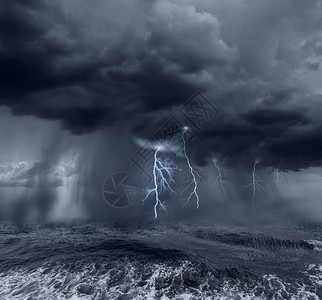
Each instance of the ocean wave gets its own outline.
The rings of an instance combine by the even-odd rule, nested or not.
[[[306,240],[306,242],[307,242],[312,245],[313,245],[314,249],[314,250],[318,251],[322,251],[322,241],[316,240]]]
[[[244,232],[240,233],[222,233],[207,231],[198,230],[193,234],[196,238],[210,241],[214,241],[226,244],[230,244],[240,246],[255,248],[263,248],[268,250],[289,249],[295,249],[314,250],[315,245],[308,241],[302,240],[285,240],[272,237],[267,235],[259,234],[256,235]]]
[[[249,277],[247,281],[229,276],[229,270],[223,270],[220,274],[198,268],[190,261],[182,261],[176,266],[166,263],[137,263],[128,261],[123,263],[117,262],[113,264],[93,264],[79,265],[76,269],[66,265],[52,265],[48,264],[33,270],[19,268],[6,273],[0,273],[2,288],[0,292],[1,299],[59,299],[117,299],[121,300],[140,299],[189,299],[193,300],[200,299],[319,299],[319,291],[314,287],[315,277],[310,277],[311,285],[303,282],[287,282],[273,274],[264,275],[259,278]],[[310,272],[318,266],[311,266]]]
[[[1,282],[0,299],[117,299],[121,300],[140,299],[175,299],[179,300],[188,299],[318,299],[322,297],[322,267],[320,263],[321,252],[316,251],[320,246],[319,240],[286,240],[281,235],[279,239],[270,236],[245,232],[238,233],[214,232],[208,227],[197,226],[174,230],[170,227],[136,228],[122,228],[106,225],[75,226],[16,227],[3,228],[0,243],[0,278]]]

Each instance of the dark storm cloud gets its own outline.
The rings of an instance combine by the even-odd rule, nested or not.
[[[237,115],[230,118],[223,118],[212,123],[212,128],[207,128],[203,134],[199,137],[199,146],[196,150],[195,157],[202,164],[207,164],[212,157],[219,157],[232,167],[240,167],[251,169],[253,163],[256,159],[260,160],[260,166],[269,167],[278,167],[288,170],[295,170],[301,168],[305,168],[309,166],[322,164],[321,155],[321,123],[313,124],[309,118],[301,110],[285,111],[265,108],[267,109],[256,109],[241,115]],[[208,155],[202,155],[202,152],[208,153]]]
[[[142,29],[136,19],[133,10],[127,13],[134,24],[132,29],[130,24],[123,29],[117,22],[113,22],[109,6],[96,1],[98,8],[75,6],[76,12],[68,10],[68,4],[61,5],[57,2],[41,2],[5,1],[1,8],[1,53],[0,68],[2,75],[0,86],[1,103],[10,107],[15,114],[29,114],[48,119],[61,120],[66,128],[76,133],[93,131],[118,119],[133,117],[137,114],[160,109],[175,104],[178,98],[184,99],[190,95],[197,86],[184,77],[200,71],[207,65],[218,65],[223,66],[228,63],[233,52],[221,41],[216,40],[217,33],[211,33],[211,27],[215,30],[218,25],[211,15],[206,15],[206,20],[191,7],[182,12],[180,6],[169,3],[141,6],[143,16],[148,24]],[[107,11],[107,19],[97,23],[95,19],[78,18],[77,12],[84,13],[84,9],[101,9]],[[189,41],[197,34],[204,34],[201,47]],[[186,23],[184,18],[187,14],[196,15],[201,19]],[[212,46],[218,51],[210,56],[206,50],[206,46]],[[180,42],[177,37],[185,32],[187,36],[187,42]],[[169,9],[174,11],[172,16],[168,16],[164,11]],[[119,8],[125,10],[126,3],[122,2]],[[92,32],[103,26],[103,32]],[[169,23],[173,28],[161,29]],[[177,17],[182,18],[176,25]],[[100,17],[106,17],[104,12]],[[152,17],[147,17],[150,12]]]
[[[147,122],[179,106],[197,89],[204,91],[211,99],[215,99],[222,109],[221,116],[212,122],[191,149],[199,163],[205,163],[212,154],[219,156],[231,165],[249,165],[256,157],[260,157],[262,166],[276,166],[281,162],[285,169],[305,168],[319,163],[321,148],[320,130],[322,125],[318,115],[321,111],[320,98],[306,88],[300,77],[307,72],[318,72],[322,53],[320,39],[322,20],[320,16],[321,8],[316,0],[305,1],[258,1],[254,4],[248,1],[166,1],[92,1],[7,1],[2,2],[0,9],[0,73],[0,104],[7,106],[17,115],[33,115],[44,119],[59,120],[67,130],[77,134],[92,132],[120,120],[124,120],[138,128],[146,127]]]

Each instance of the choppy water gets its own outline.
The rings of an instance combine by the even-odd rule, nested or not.
[[[241,226],[195,223],[155,223],[147,225],[118,226],[114,224],[42,225],[0,225],[0,299],[322,299],[322,226],[309,224],[293,226],[284,225],[256,226]]]

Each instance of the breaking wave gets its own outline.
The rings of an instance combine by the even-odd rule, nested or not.
[[[1,244],[0,269],[1,286],[0,299],[133,299],[256,299],[319,299],[322,295],[322,266],[319,262],[321,253],[316,251],[317,240],[297,240],[277,238],[244,232],[238,233],[221,233],[201,228],[185,235],[186,231],[177,227],[164,229],[160,228],[142,229],[118,228],[107,225],[93,225],[89,226],[63,226],[0,228]],[[248,251],[272,252],[282,249],[292,249],[299,262],[295,264],[283,258],[272,268],[273,262],[262,257],[254,263],[246,257],[238,255],[246,249]],[[192,233],[194,240],[190,238],[190,245],[187,249],[187,240]],[[223,248],[208,243],[209,241],[219,243]],[[184,241],[178,241],[178,232]],[[226,251],[220,255],[222,248]]]

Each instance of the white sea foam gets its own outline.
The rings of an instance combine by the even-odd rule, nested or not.
[[[315,291],[308,287],[303,283],[287,283],[277,276],[272,274],[265,275],[256,284],[256,288],[249,288],[252,286],[240,281],[234,281],[228,278],[214,289],[209,288],[210,283],[213,279],[210,273],[206,275],[207,280],[198,282],[198,273],[194,273],[193,267],[189,261],[182,261],[179,266],[171,266],[162,263],[139,266],[128,262],[120,268],[112,268],[108,265],[100,265],[90,264],[74,268],[66,268],[62,266],[54,266],[46,265],[33,271],[21,268],[0,273],[1,282],[0,299],[26,299],[30,297],[34,299],[120,299],[135,299],[139,300],[154,299],[165,300],[169,299],[182,300],[193,300],[202,299],[206,300],[243,299],[267,299],[268,294],[272,295],[272,299],[279,299],[283,298],[292,299],[320,299]],[[306,272],[313,285],[320,285],[322,281],[322,265],[308,265]],[[183,278],[188,270],[192,271],[190,277],[196,279],[198,286],[188,286]]]
[[[314,246],[314,249],[318,251],[322,251],[322,241],[316,240],[307,240],[307,242]]]

